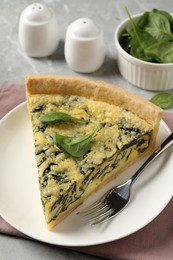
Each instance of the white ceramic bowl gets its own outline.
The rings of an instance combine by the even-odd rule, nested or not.
[[[118,67],[120,72],[125,79],[134,85],[143,89],[154,91],[163,91],[173,89],[173,63],[167,63],[161,64],[143,61],[134,57],[129,54],[121,47],[120,42],[121,36],[123,32],[129,23],[129,19],[126,19],[126,20],[120,23],[115,32],[115,42],[117,53],[117,57]],[[131,17],[135,19],[139,18],[142,14],[139,14]]]

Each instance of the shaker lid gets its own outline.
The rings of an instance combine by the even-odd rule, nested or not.
[[[25,8],[21,15],[21,18],[25,20],[26,22],[37,23],[43,23],[51,19],[52,14],[50,10],[46,5],[39,3],[34,3]]]
[[[91,19],[87,18],[80,18],[73,22],[69,27],[69,33],[76,37],[85,38],[90,38],[98,36],[100,32],[99,28],[96,25]]]

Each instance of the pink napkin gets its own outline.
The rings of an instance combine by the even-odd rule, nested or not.
[[[85,253],[95,255],[108,259],[147,260],[169,260],[173,259],[173,198],[171,200],[164,210],[150,223],[145,227],[133,234],[122,239],[112,242],[96,246],[82,247],[75,247],[71,248],[71,249]],[[25,100],[25,89],[23,85],[16,85],[14,84],[8,85],[0,85],[0,119],[9,111],[17,105]],[[0,233],[26,238],[26,236],[18,231],[7,223],[0,216]],[[173,132],[173,113],[167,112],[164,115],[163,119],[172,130]]]

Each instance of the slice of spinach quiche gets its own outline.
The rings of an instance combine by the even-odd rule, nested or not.
[[[42,75],[28,75],[26,78],[26,89],[28,104],[28,108],[32,124],[39,183],[42,204],[48,229],[53,227],[84,201],[87,197],[95,192],[101,187],[116,177],[130,164],[148,153],[153,149],[158,131],[160,122],[162,115],[162,110],[149,102],[141,98],[122,89],[100,81],[92,81],[88,79],[58,76]]]

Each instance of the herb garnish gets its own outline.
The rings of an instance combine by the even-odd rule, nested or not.
[[[163,109],[165,109],[171,106],[172,104],[173,106],[173,94],[169,93],[160,93],[154,96],[150,99],[151,102]]]
[[[141,59],[145,61],[163,63],[169,63],[173,62],[173,19],[171,15],[167,12],[160,10],[154,9],[150,12],[146,12],[137,20],[133,20],[127,8],[126,7],[126,11],[130,20],[129,26],[127,26],[126,30],[122,35],[121,44],[124,49],[130,54],[135,57]]]
[[[74,117],[66,113],[60,112],[52,112],[45,114],[41,115],[40,120],[42,121],[40,122],[47,123],[55,123],[61,121],[70,121],[68,120],[83,122],[89,122],[90,120],[88,119],[84,120],[86,119],[78,118]]]
[[[88,150],[89,148],[89,144],[96,131],[98,130],[99,125],[97,125],[91,132],[85,135],[73,136],[73,137],[61,135],[57,133],[55,134],[54,139],[55,144],[59,147],[58,148],[67,153],[75,157],[80,157],[84,155]]]

